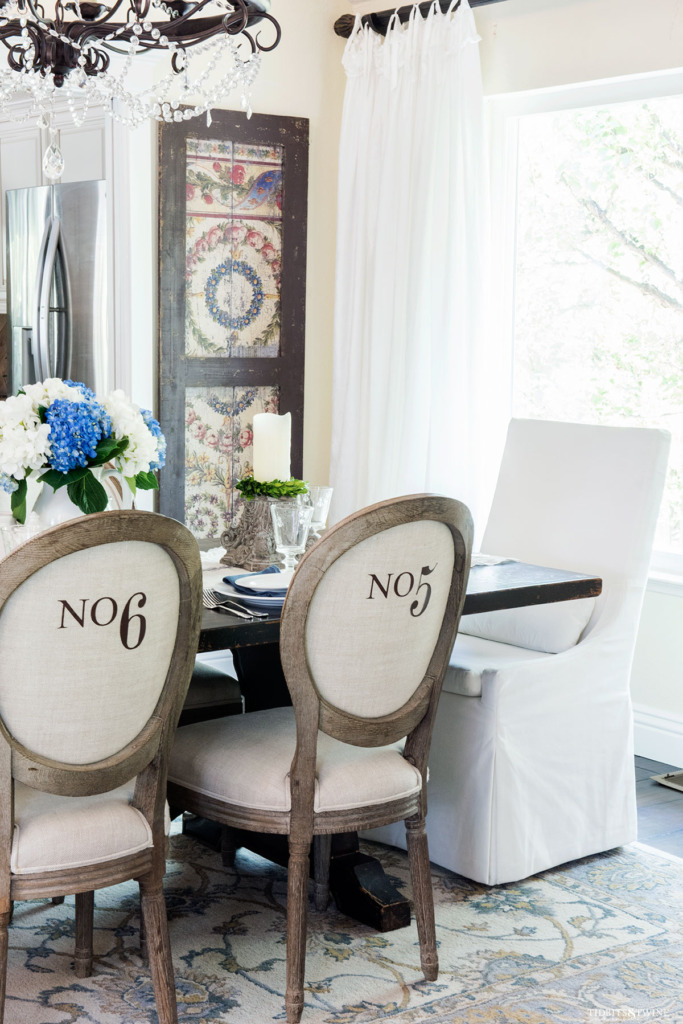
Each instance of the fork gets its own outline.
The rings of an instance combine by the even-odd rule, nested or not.
[[[220,591],[213,589],[212,593],[220,605],[226,607],[243,611],[249,613],[252,618],[268,618],[268,611],[260,611],[254,608],[248,608],[243,606],[241,602]]]
[[[227,607],[220,601],[208,586],[203,589],[203,606],[208,609],[226,612],[235,616],[251,620],[255,617],[245,610],[239,610],[233,607]]]

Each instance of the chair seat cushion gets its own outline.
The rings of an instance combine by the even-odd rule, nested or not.
[[[595,598],[591,597],[577,600],[500,610],[472,615],[462,616],[459,631],[489,640],[547,653],[560,653],[576,645],[590,620],[596,603]]]
[[[235,805],[262,810],[286,811],[290,809],[289,772],[296,745],[296,729],[293,708],[278,708],[187,726],[177,732],[169,766],[168,780],[188,789]],[[314,811],[318,813],[362,807],[369,804],[386,802],[418,792],[421,786],[421,774],[401,756],[399,745],[375,748],[353,747],[319,732]]]
[[[443,691],[473,697],[481,697],[483,676],[487,673],[494,673],[508,667],[551,656],[545,653],[470,635],[459,633],[444,678]]]
[[[123,786],[104,794],[85,797],[66,797],[40,792],[15,781],[15,821],[11,855],[11,873],[26,874],[81,867],[105,862],[136,853],[153,846],[152,832],[143,814],[131,805],[135,779]],[[167,832],[170,822],[167,816]]]
[[[241,692],[238,680],[224,670],[209,664],[196,660],[188,692],[184,704],[184,708],[194,710],[232,703],[241,704]]]

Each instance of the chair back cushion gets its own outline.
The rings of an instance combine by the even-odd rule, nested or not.
[[[343,711],[366,719],[385,716],[404,706],[420,684],[429,666],[440,631],[451,587],[455,556],[453,536],[445,523],[430,519],[393,526],[352,546],[331,565],[317,587],[310,602],[305,638],[306,656],[317,691],[326,702]]]
[[[670,438],[666,431],[646,428],[616,427],[518,419],[511,421],[491,511],[481,545],[482,551],[548,566],[595,573],[610,578],[645,579],[666,471]]]
[[[0,715],[11,736],[34,754],[67,764],[79,765],[95,763],[118,752],[136,737],[153,712],[164,687],[175,643],[179,612],[179,578],[173,560],[162,546],[144,541],[126,540],[73,551],[37,570],[10,595],[0,613]]]

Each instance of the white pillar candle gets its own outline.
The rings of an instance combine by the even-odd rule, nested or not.
[[[253,421],[253,473],[255,481],[264,482],[275,480],[290,480],[291,430],[291,412],[280,416],[272,413],[254,414]]]

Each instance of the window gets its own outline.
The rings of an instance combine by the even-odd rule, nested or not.
[[[621,425],[661,426],[672,433],[670,466],[655,543],[658,568],[683,574],[683,83],[640,77],[634,80],[539,94],[519,101],[521,112],[499,111],[508,130],[505,179],[508,190],[508,240],[502,247],[513,275],[511,295],[511,415]],[[681,87],[678,95],[657,95],[673,85]]]

